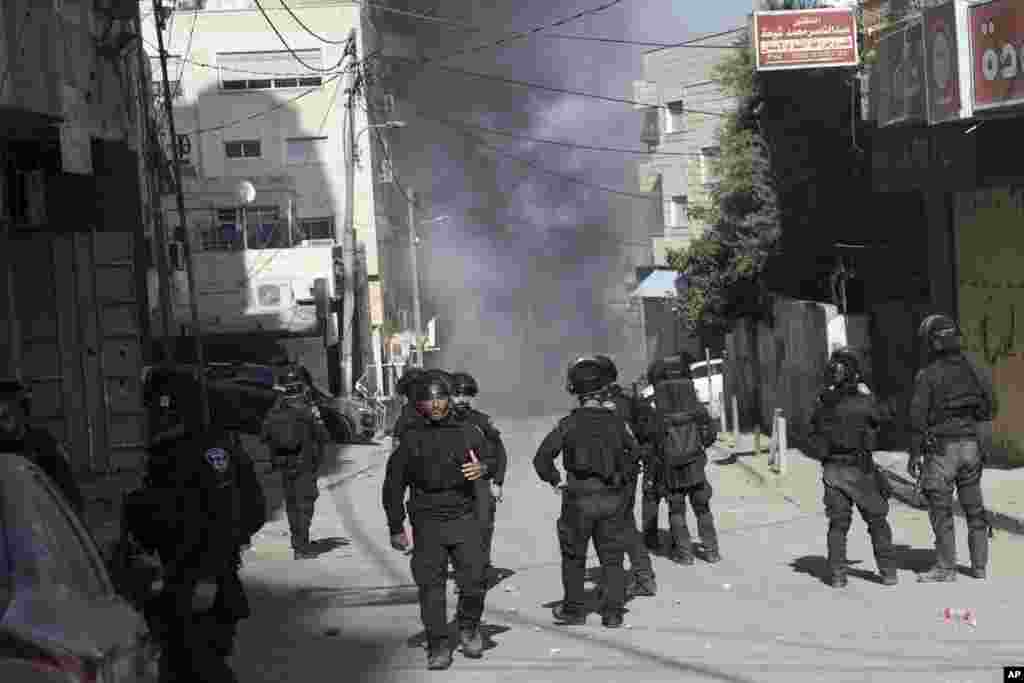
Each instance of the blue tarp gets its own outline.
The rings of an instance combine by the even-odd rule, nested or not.
[[[673,298],[677,297],[676,281],[680,274],[677,270],[655,270],[646,277],[631,294],[631,298]]]

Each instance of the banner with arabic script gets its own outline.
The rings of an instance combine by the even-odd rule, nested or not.
[[[859,64],[856,22],[853,9],[835,8],[820,8],[809,10],[758,12],[754,14],[754,31],[757,66],[757,71],[855,66]]]
[[[956,224],[959,318],[966,348],[970,356],[992,373],[1000,410],[993,424],[990,446],[995,448],[997,457],[1008,457],[1011,462],[1024,465],[1024,393],[1018,389],[1024,385],[1024,273],[1021,269],[1019,254],[1024,253],[1024,232],[1020,227],[1024,221],[1024,191],[1018,187],[996,187],[956,193]]]

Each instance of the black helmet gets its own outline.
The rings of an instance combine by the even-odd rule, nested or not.
[[[950,316],[943,314],[934,314],[926,317],[919,326],[918,335],[931,351],[940,353],[958,351],[962,349],[962,343],[960,331],[956,323]]]
[[[617,371],[609,359],[603,361],[591,356],[577,358],[569,366],[567,372],[567,381],[566,388],[569,393],[579,396],[584,396],[596,393],[602,390],[614,381],[612,377],[617,376]],[[610,374],[615,371],[616,375]]]
[[[833,350],[826,368],[826,382],[832,385],[853,385],[861,380],[862,364],[859,353],[848,347],[842,347]]]
[[[604,369],[610,378],[609,382],[613,383],[618,380],[618,370],[612,358],[603,354],[596,354],[594,358]]]
[[[456,372],[451,375],[451,384],[453,393],[457,395],[476,396],[479,392],[478,384],[474,377],[468,373],[464,372]]]
[[[428,401],[443,398],[450,398],[452,391],[452,386],[447,374],[442,371],[423,372],[419,379],[413,382],[408,393],[409,399],[415,402]]]
[[[408,397],[408,392],[412,383],[422,376],[424,372],[421,368],[407,368],[397,382],[395,388],[397,394]]]

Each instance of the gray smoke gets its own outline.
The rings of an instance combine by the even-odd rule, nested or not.
[[[621,382],[631,382],[643,369],[641,337],[626,325],[626,286],[635,266],[649,263],[648,221],[653,207],[649,203],[610,194],[533,170],[479,145],[481,139],[519,157],[591,183],[637,192],[635,157],[580,150],[478,133],[467,135],[413,116],[415,125],[401,132],[403,143],[395,148],[399,172],[429,198],[431,216],[449,215],[450,220],[424,228],[421,255],[425,310],[437,314],[440,351],[428,358],[428,365],[472,372],[482,386],[481,406],[500,415],[541,415],[564,409],[569,404],[564,388],[566,366],[573,357],[588,352],[607,352],[619,361]],[[545,138],[608,146],[639,147],[641,122],[638,114],[626,105],[525,89],[429,69],[419,72],[408,87],[414,111]],[[572,41],[532,39],[523,46],[501,48],[445,62],[452,66],[595,93],[628,98],[632,80],[640,77],[640,51]],[[496,28],[485,36],[423,27],[418,33],[425,54],[441,54],[494,39],[512,28],[522,29],[576,12],[582,7],[562,2],[472,3],[454,0],[440,3],[438,14]],[[627,35],[633,22],[628,8],[621,6],[605,14],[569,25],[563,32],[596,35]]]

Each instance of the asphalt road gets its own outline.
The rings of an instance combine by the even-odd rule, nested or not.
[[[499,422],[512,460],[495,539],[495,564],[515,572],[489,594],[484,631],[490,646],[482,660],[469,660],[456,653],[454,666],[446,672],[427,672],[418,607],[407,558],[390,549],[380,495],[387,446],[345,446],[322,487],[313,536],[341,537],[334,550],[308,562],[291,562],[280,520],[270,524],[247,557],[245,573],[255,616],[242,625],[235,665],[243,682],[284,681],[582,681],[595,676],[605,681],[873,681],[976,683],[1002,681],[1002,666],[1024,664],[1024,646],[1020,639],[1020,580],[1024,574],[1024,541],[999,534],[993,547],[993,578],[982,582],[963,577],[955,584],[915,584],[912,572],[932,563],[931,538],[924,513],[894,503],[890,519],[900,551],[901,585],[887,588],[875,582],[873,558],[863,521],[856,519],[850,534],[849,555],[854,564],[849,587],[838,591],[823,584],[826,523],[820,505],[808,510],[759,483],[737,464],[709,464],[723,557],[721,564],[683,567],[655,558],[659,595],[630,602],[624,630],[603,629],[596,614],[582,627],[554,626],[549,607],[562,598],[554,523],[560,505],[557,495],[536,479],[530,460],[554,418]],[[954,615],[970,609],[975,626]],[[945,607],[955,611],[950,624],[944,619]],[[961,548],[965,531],[958,519]],[[729,463],[722,451],[712,457]]]

